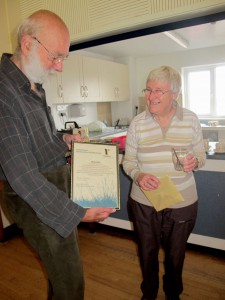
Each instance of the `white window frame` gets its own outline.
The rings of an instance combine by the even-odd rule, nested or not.
[[[216,105],[215,96],[216,92],[215,79],[216,75],[215,74],[215,68],[220,66],[225,67],[225,63],[221,63],[219,64],[215,64],[205,65],[199,66],[185,67],[182,68],[183,83],[183,106],[189,109],[191,109],[190,101],[189,97],[188,76],[190,72],[202,71],[206,70],[210,72],[210,113],[208,114],[200,114],[196,112],[197,113],[199,118],[204,119],[214,119],[212,118],[221,119],[225,119],[225,114],[220,115],[216,113]],[[224,106],[225,104],[225,99],[224,101]],[[224,80],[225,82],[225,77]]]

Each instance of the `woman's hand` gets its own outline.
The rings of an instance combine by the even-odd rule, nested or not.
[[[184,172],[190,172],[194,170],[198,167],[198,161],[196,157],[191,153],[189,153],[185,158],[183,161],[183,168]]]
[[[137,181],[140,187],[145,190],[152,190],[157,189],[160,183],[160,180],[155,176],[151,174],[141,173],[140,173],[137,179]]]
[[[72,141],[75,141],[80,142],[84,141],[84,137],[83,139],[79,134],[63,134],[63,138],[62,136],[64,142],[67,144],[69,150],[71,149],[71,145]]]
[[[87,210],[81,222],[98,222],[103,221],[107,218],[108,218],[110,214],[115,212],[117,210],[113,208],[97,207],[93,207],[88,209]]]

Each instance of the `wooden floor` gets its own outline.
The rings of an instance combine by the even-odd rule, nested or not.
[[[119,231],[115,228],[104,226],[98,226],[95,233],[91,234],[87,226],[79,227],[80,248],[84,266],[86,286],[85,300],[141,300],[141,295],[140,288],[141,276],[136,246],[133,240],[133,233],[128,231]],[[0,244],[0,300],[46,300],[47,286],[47,282],[46,275],[41,263],[36,255],[26,243],[22,236],[17,236],[4,243]],[[184,291],[181,297],[182,300],[194,299],[199,300],[221,300],[225,299],[225,258],[223,252],[214,250],[208,251],[194,247],[188,247],[185,263],[183,276],[184,282]],[[160,250],[160,278],[162,277],[163,271],[163,252]],[[164,295],[162,291],[162,281],[160,281],[159,300],[164,299]]]

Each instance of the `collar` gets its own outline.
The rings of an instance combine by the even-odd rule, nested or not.
[[[10,58],[12,57],[12,54],[6,53],[5,53],[2,55],[0,68],[4,71],[3,72],[7,73],[11,80],[15,82],[15,84],[21,88],[25,87],[31,89],[31,85],[29,80],[25,75]]]

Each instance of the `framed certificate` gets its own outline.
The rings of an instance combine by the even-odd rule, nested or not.
[[[120,208],[120,187],[119,174],[118,151],[118,147],[116,144],[98,143],[92,143],[88,142],[82,143],[73,141],[72,145],[71,162],[71,197],[73,201],[82,206],[87,208],[97,206],[110,207],[118,209]]]

